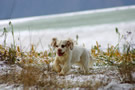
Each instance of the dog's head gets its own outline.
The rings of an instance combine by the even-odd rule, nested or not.
[[[51,46],[53,46],[55,48],[57,56],[58,55],[59,56],[63,56],[67,51],[72,50],[74,45],[72,40],[71,39],[65,40],[60,40],[60,41],[56,39],[58,38],[53,38],[52,41]]]

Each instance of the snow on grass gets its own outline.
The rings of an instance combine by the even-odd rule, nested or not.
[[[9,66],[4,64],[4,62],[0,61],[0,75],[5,74],[9,71],[7,70],[11,68]]]
[[[121,84],[116,82],[112,82],[110,83],[106,86],[98,89],[99,90],[134,90],[135,88],[135,84],[127,84],[129,83]]]
[[[69,74],[68,74],[64,76],[60,76],[56,73],[55,72],[50,70],[48,71],[47,67],[44,67],[44,69],[39,67],[39,68],[35,69],[41,71],[38,77],[42,78],[41,79],[37,79],[42,83],[33,84],[33,86],[28,86],[26,87],[20,83],[21,84],[11,83],[11,82],[0,84],[0,89],[25,89],[23,88],[36,89],[34,88],[39,87],[39,89],[43,89],[48,87],[49,88],[58,88],[77,89],[87,89],[98,90],[96,89],[102,90],[106,90],[110,89],[115,90],[131,90],[135,88],[135,84],[121,83],[120,76],[120,75],[116,67],[110,67],[112,66],[104,67],[94,67],[89,69],[89,73],[87,75],[83,74],[83,73],[78,67],[75,66],[70,70]],[[5,63],[1,62],[0,62],[0,68],[4,68],[2,69],[0,69],[0,72],[4,74],[0,74],[0,75],[4,75],[13,74],[13,76],[18,74],[17,72],[23,73],[22,72],[22,68],[16,65],[8,65],[8,68],[6,64]],[[14,79],[9,76],[7,79],[8,80]],[[32,73],[36,72],[31,70],[27,72],[30,73],[34,72]],[[4,69],[8,70],[9,70],[8,72],[4,72]],[[33,81],[34,79],[33,74],[32,76],[31,74],[30,76],[33,77]],[[2,83],[2,80],[0,80],[0,83]],[[29,79],[31,77],[28,77],[26,78]],[[20,81],[14,81],[17,82],[22,82]],[[27,77],[24,77],[21,78],[25,78]],[[42,71],[41,69],[42,69],[44,70]],[[23,80],[22,84],[24,82]],[[16,77],[17,78],[20,76]],[[15,79],[18,80],[20,79]],[[42,85],[43,82],[43,87]],[[35,67],[37,67],[36,65]],[[25,75],[27,76],[27,74]],[[17,69],[14,69],[15,68]],[[12,73],[13,72],[15,73]],[[133,74],[134,76],[134,73]],[[11,79],[8,79],[9,78]]]

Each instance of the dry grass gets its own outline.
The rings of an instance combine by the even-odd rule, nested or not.
[[[111,83],[111,78],[109,77],[114,76],[115,72],[116,74],[115,70],[113,73],[114,73],[113,75],[109,74],[111,75],[106,74],[105,76],[102,76],[103,75],[107,72],[109,72],[110,69],[103,69],[105,70],[99,69],[92,69],[89,71],[93,73],[91,75],[91,73],[87,75],[80,75],[79,71],[78,73],[73,72],[76,70],[74,68],[71,73],[73,73],[72,75],[60,76],[56,73],[50,70],[49,69],[49,72],[47,68],[42,69],[38,67],[32,66],[24,66],[22,70],[18,71],[17,71],[15,67],[10,70],[7,74],[0,75],[0,83],[4,83],[10,85],[23,85],[23,88],[26,89],[33,88],[40,89],[44,89],[48,88],[52,89],[56,88],[60,89],[65,88],[71,89],[69,88],[76,88],[78,87],[84,89],[84,88],[87,89],[97,90],[98,88],[107,85],[110,81]],[[78,79],[82,80],[84,81],[79,81]],[[98,77],[100,79],[97,79],[97,75]],[[98,76],[100,76],[101,74],[101,77]],[[70,78],[72,79],[67,79]],[[85,80],[86,78],[86,82]]]
[[[41,88],[41,87],[43,88],[48,87],[52,87],[54,85],[56,87],[57,87],[55,82],[53,81],[55,81],[55,77],[56,77],[54,73],[48,71],[47,73],[44,73],[44,70],[46,71],[48,69],[46,69],[43,70],[37,67],[33,66],[25,66],[21,71],[17,72],[15,68],[8,73],[0,76],[0,83],[16,84],[24,85],[23,86],[24,88],[31,87],[35,86]],[[52,79],[47,79],[50,78]]]
[[[132,75],[133,72],[134,74],[135,70],[135,67],[134,69],[135,65],[130,64],[130,65],[121,64],[118,69],[119,72],[121,77],[121,83],[135,83],[135,81]]]
[[[109,46],[108,44],[108,47],[105,52],[105,49],[104,52],[101,48],[100,50],[101,45],[97,44],[99,43],[97,41],[96,44],[91,50],[92,55],[97,61],[97,63],[95,64],[100,65],[106,65],[113,66],[117,67],[121,77],[121,83],[135,83],[135,80],[133,78],[132,73],[135,72],[135,48],[130,48],[134,46],[131,46],[134,45],[135,45],[134,42],[130,43],[132,42],[125,39],[129,37],[125,37],[124,42],[125,40],[126,44],[124,44],[123,48],[123,52],[120,52],[119,48],[119,44],[120,42],[115,46],[111,45]],[[123,39],[123,35],[119,35],[121,34],[119,33],[117,28],[116,29],[116,33],[120,36],[118,36],[120,41],[120,39]],[[128,35],[125,36],[131,36],[129,35],[133,32],[127,32]],[[133,44],[131,45],[129,44]]]
[[[78,82],[80,81],[74,83],[73,85],[72,80],[70,81],[65,80],[66,76],[61,77],[56,74],[55,72],[51,71],[51,69],[49,65],[54,59],[55,53],[51,47],[50,47],[48,51],[41,52],[37,52],[34,45],[30,45],[31,49],[29,52],[23,52],[23,50],[20,50],[20,46],[17,46],[15,45],[14,36],[13,26],[11,22],[10,24],[12,29],[13,41],[13,45],[12,45],[8,47],[6,45],[6,36],[5,36],[4,45],[0,45],[0,61],[4,61],[9,65],[18,65],[15,63],[19,63],[20,66],[21,64],[22,70],[19,71],[19,72],[14,68],[6,73],[6,74],[0,76],[0,83],[15,84],[23,85],[24,89],[29,89],[27,88],[33,87],[38,89],[53,88],[75,88],[79,87],[80,88],[84,88],[89,89],[96,90],[100,87],[107,85],[110,81],[111,83],[111,79],[110,79],[106,82],[105,83],[102,77],[102,79],[98,81],[93,81],[89,80],[84,83]],[[119,72],[119,74],[117,73],[118,74],[113,73],[113,75],[109,74],[108,77],[112,76],[123,83],[135,83],[134,79],[133,81],[132,73],[135,72],[135,49],[130,50],[130,45],[127,46],[129,47],[125,47],[126,53],[124,52],[120,52],[119,49],[118,45],[114,46],[110,45],[110,47],[108,44],[108,48],[104,52],[101,48],[100,50],[101,44],[100,46],[98,42],[96,42],[96,45],[91,49],[91,53],[92,57],[96,59],[96,65],[99,66],[113,66],[118,68],[114,70]],[[90,74],[86,76],[91,76],[91,74],[97,75],[99,74],[103,74],[103,76],[106,72],[105,69],[102,73],[100,69],[99,71],[90,71]],[[4,35],[7,35],[7,31],[4,27]],[[72,72],[74,73],[73,77],[78,77],[76,73]],[[78,37],[77,35],[76,44],[78,43]],[[120,34],[117,29],[116,31],[120,36]],[[110,70],[106,70],[109,71],[114,71],[110,69]],[[81,78],[83,75],[79,77]],[[117,75],[119,76],[121,77],[117,77]]]

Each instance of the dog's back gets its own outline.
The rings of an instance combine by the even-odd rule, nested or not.
[[[86,72],[87,72],[89,67],[88,67],[90,59],[89,53],[88,50],[83,47],[78,46],[74,46],[73,50],[72,51],[72,58],[71,62],[72,66],[74,64],[76,64],[82,67],[85,73]]]

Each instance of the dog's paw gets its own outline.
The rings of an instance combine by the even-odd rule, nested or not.
[[[65,74],[65,73],[61,71],[59,74],[59,76],[64,76]]]
[[[64,76],[64,74],[60,73],[59,72],[59,76]]]

